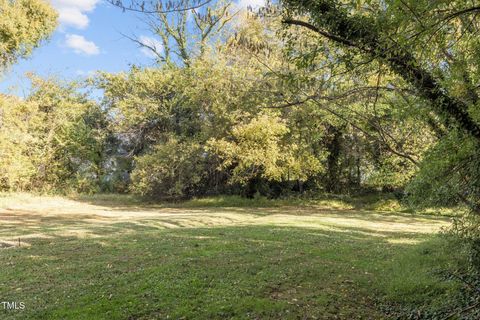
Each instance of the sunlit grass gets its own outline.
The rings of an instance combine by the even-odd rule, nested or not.
[[[221,207],[218,203],[232,203],[232,199],[212,200],[216,205],[209,207],[203,203],[193,202],[183,208],[178,204],[168,208],[163,204],[144,205],[121,197],[109,197],[71,199],[17,195],[10,198],[4,196],[0,209],[0,243],[10,244],[0,250],[0,265],[5,266],[0,273],[0,295],[3,299],[26,302],[27,310],[0,313],[2,319],[223,319],[292,319],[305,318],[374,319],[391,318],[400,310],[412,308],[445,310],[458,289],[458,283],[441,280],[437,270],[452,268],[463,259],[460,251],[442,237],[434,235],[442,227],[448,225],[448,220],[440,217],[418,216],[402,213],[391,214],[332,207],[317,206],[235,206]]]
[[[356,196],[323,194],[312,197],[294,197],[275,199],[269,199],[265,197],[247,198],[235,195],[230,195],[203,197],[180,201],[164,201],[152,199],[146,199],[130,194],[97,194],[91,195],[73,194],[65,198],[57,196],[34,195],[26,193],[0,193],[0,208],[9,205],[14,205],[20,203],[34,203],[41,199],[49,199],[61,202],[67,199],[100,206],[131,207],[143,207],[147,206],[151,208],[220,208],[224,207],[241,208],[274,208],[291,206],[298,207],[322,207],[326,209],[353,210],[384,212],[401,212],[410,214],[453,217],[463,214],[464,210],[458,207],[446,208],[428,208],[415,210],[400,201],[392,194],[371,194]]]

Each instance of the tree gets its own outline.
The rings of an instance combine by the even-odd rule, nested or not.
[[[194,59],[205,57],[223,35],[228,25],[238,12],[233,11],[231,2],[217,1],[210,6],[198,5],[200,6],[189,6],[189,1],[179,1],[179,9],[164,10],[143,11],[146,23],[154,38],[146,38],[131,36],[126,36],[131,40],[150,52],[158,64],[164,64],[189,66]]]
[[[33,87],[30,95],[24,100],[11,97],[1,97],[0,102],[0,148],[1,152],[0,163],[0,189],[12,191],[66,191],[94,192],[100,190],[100,183],[103,173],[105,131],[103,130],[105,115],[96,103],[87,99],[84,95],[76,92],[78,86],[72,83],[68,84],[60,83],[52,79],[43,79],[31,76]]]
[[[42,0],[0,0],[0,70],[14,63],[20,58],[24,58],[30,55],[33,49],[39,46],[41,42],[49,37],[57,25],[57,13],[49,4]]]
[[[147,1],[131,0],[106,0],[111,4],[120,8],[125,11],[137,12],[145,14],[171,13],[176,12],[182,12],[186,11],[195,10],[214,2],[213,0],[180,0],[174,1],[152,0]]]
[[[441,116],[445,124],[451,126],[451,119],[460,128],[480,141],[480,127],[468,112],[468,104],[453,95],[449,89],[442,83],[441,78],[434,75],[432,71],[441,72],[441,69],[430,70],[426,68],[427,63],[419,59],[403,39],[394,39],[392,35],[392,27],[401,28],[407,28],[405,20],[398,19],[399,23],[390,23],[387,16],[397,12],[396,2],[386,4],[378,7],[365,5],[372,8],[375,15],[367,15],[362,9],[358,9],[358,2],[352,2],[342,7],[338,2],[330,0],[305,1],[301,0],[284,0],[287,8],[299,13],[309,15],[310,22],[286,17],[283,23],[304,27],[348,48],[369,56],[383,62],[394,72],[412,85],[421,97],[428,100],[434,111]],[[474,8],[466,8],[438,18],[433,17],[432,22],[422,21],[418,23],[436,26],[440,25],[442,29],[450,29],[444,26],[454,20],[459,19],[465,14],[475,12]],[[451,0],[447,5],[440,0],[434,9],[444,9],[452,6]],[[435,27],[424,27],[423,33],[434,33],[438,31]],[[446,31],[443,35],[459,36],[458,31],[454,32]],[[423,10],[432,10],[430,2],[425,2]],[[446,36],[443,41],[447,41],[452,38]],[[460,23],[467,24],[471,21],[460,21]]]
[[[206,157],[202,148],[198,143],[186,141],[180,142],[173,138],[164,143],[155,145],[150,152],[135,159],[135,168],[132,174],[132,178],[131,191],[139,195],[165,199],[186,198],[203,193],[203,191],[206,175]]]
[[[436,139],[436,146],[424,157],[413,159],[420,164],[420,173],[409,192],[419,191],[416,198],[433,205],[433,199],[449,199],[450,203],[465,202],[477,213],[480,198],[477,186],[480,176],[475,173],[473,162],[466,160],[476,158],[479,150],[478,145],[480,138],[478,110],[478,89],[476,85],[479,73],[477,56],[480,50],[477,33],[480,26],[474,14],[479,11],[477,7],[469,7],[465,1],[387,1],[381,4],[369,1],[348,1],[340,2],[327,0],[307,1],[285,0],[284,24],[295,26],[304,31],[305,35],[317,42],[316,49],[327,43],[337,50],[329,51],[329,59],[347,67],[342,82],[346,78],[355,79],[359,68],[363,74],[360,78],[363,86],[377,71],[376,92],[385,87],[392,90],[399,83],[408,90],[395,93],[396,100],[403,99],[409,107],[408,112],[428,126]],[[441,153],[433,150],[446,150],[447,146],[456,146],[450,149],[451,157],[442,157]],[[441,180],[452,188],[434,188]],[[310,50],[310,59],[320,51]],[[450,184],[451,180],[463,183]],[[382,100],[375,98],[375,105]],[[444,196],[447,189],[450,197]],[[409,154],[401,151],[404,156]]]
[[[204,43],[207,54],[198,55],[194,47],[189,46],[182,63],[166,63],[162,59],[158,67],[145,69],[133,68],[130,72],[118,74],[102,74],[97,85],[106,92],[105,108],[115,115],[112,130],[116,132],[127,162],[132,165],[126,167],[133,177],[146,176],[136,173],[137,164],[142,163],[143,173],[148,174],[146,162],[154,166],[156,157],[150,157],[150,153],[163,154],[163,146],[173,141],[181,145],[195,142],[201,148],[206,161],[197,161],[205,166],[203,171],[208,173],[196,192],[204,193],[223,187],[224,191],[231,190],[224,183],[250,188],[261,180],[266,190],[275,184],[284,184],[280,189],[301,191],[307,188],[331,191],[348,191],[366,186],[390,190],[401,189],[416,170],[419,160],[434,140],[428,127],[418,121],[421,105],[412,99],[394,99],[396,93],[409,93],[400,83],[395,83],[392,76],[383,76],[381,80],[390,81],[381,87],[376,86],[379,76],[358,74],[351,80],[344,78],[332,85],[325,76],[329,72],[344,72],[347,67],[338,68],[339,63],[328,56],[302,61],[294,55],[301,55],[315,43],[304,34],[296,31],[295,38],[303,44],[284,54],[283,50],[288,44],[275,35],[282,21],[247,13],[243,11],[234,16],[235,31],[226,24],[222,29],[223,36]],[[262,131],[257,122],[273,127],[277,120],[289,129],[272,142],[267,134],[262,143],[249,143],[239,132],[246,128]],[[149,193],[155,194],[155,189],[174,190],[163,186],[158,177],[150,177],[141,181],[155,181],[157,187],[145,186]],[[177,29],[182,30],[182,39],[188,34],[182,17]],[[267,159],[274,152],[282,156],[270,163]],[[237,151],[229,154],[224,151],[231,147]],[[189,155],[179,156],[174,159],[190,159]],[[341,139],[334,138],[337,131],[341,131]],[[184,17],[185,11],[173,13]],[[165,167],[158,158],[158,167]],[[316,65],[324,66],[320,70],[314,69]],[[378,63],[368,70],[378,69]],[[368,82],[359,88],[360,81]],[[173,48],[178,48],[178,43],[174,41]],[[131,188],[141,179],[135,179]],[[368,103],[368,99],[375,99],[374,103]],[[416,112],[405,112],[408,108]]]
[[[248,123],[238,125],[232,128],[231,141],[224,139],[210,139],[207,144],[208,149],[222,159],[221,168],[226,169],[233,168],[231,182],[243,184],[261,179],[268,181],[289,181],[293,180],[306,181],[309,177],[322,171],[321,158],[310,153],[305,146],[297,144],[288,137],[289,130],[284,122],[274,115],[265,113],[258,115]]]

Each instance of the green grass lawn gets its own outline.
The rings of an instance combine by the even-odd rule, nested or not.
[[[0,301],[25,302],[26,309],[18,311],[0,310],[0,319],[346,319],[395,319],[402,311],[415,309],[421,314],[431,312],[449,312],[447,301],[456,295],[460,285],[456,282],[443,280],[437,271],[454,267],[463,258],[454,245],[436,234],[441,227],[448,225],[448,218],[394,213],[332,208],[326,206],[255,208],[194,207],[182,208],[179,204],[172,208],[144,206],[135,201],[119,202],[94,199],[69,200],[60,198],[42,198],[22,195],[13,197],[0,197]]]

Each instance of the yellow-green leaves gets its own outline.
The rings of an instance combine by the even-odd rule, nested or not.
[[[287,134],[289,133],[286,123],[277,116],[264,113],[260,114],[249,122],[235,126],[232,131],[232,139],[209,139],[207,148],[218,155],[222,160],[221,168],[225,169],[234,166],[231,182],[244,184],[253,178],[260,177],[270,181],[285,181],[297,179],[304,180],[311,174],[317,173],[322,170],[319,160],[306,151],[299,152],[300,147],[294,143],[289,143]]]
[[[1,69],[15,62],[19,58],[27,57],[32,51],[35,48],[53,32],[57,25],[57,14],[51,6],[44,0],[0,0],[0,69]]]
[[[193,142],[181,142],[177,139],[173,138],[164,143],[156,145],[150,153],[140,156],[135,159],[136,165],[131,177],[132,178],[131,191],[142,196],[159,197],[166,197],[170,198],[191,196],[198,188],[205,175],[204,168],[205,157],[202,153],[202,147],[197,143]]]
[[[33,91],[27,99],[23,100],[12,97],[0,96],[0,190],[21,191],[44,191],[55,190],[64,192],[68,190],[74,190],[90,192],[94,190],[100,176],[99,163],[103,161],[102,148],[103,136],[98,127],[102,114],[97,105],[75,92],[76,86],[60,84],[53,80],[43,80],[39,78],[32,77]]]

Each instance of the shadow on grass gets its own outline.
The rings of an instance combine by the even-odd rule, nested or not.
[[[455,284],[442,282],[431,271],[446,265],[456,258],[446,248],[441,238],[406,232],[377,232],[352,226],[339,230],[271,225],[231,226],[161,229],[135,222],[112,223],[110,231],[100,227],[90,226],[91,233],[104,235],[100,238],[82,238],[58,235],[55,239],[36,239],[31,248],[9,249],[2,251],[0,262],[7,267],[0,275],[0,296],[13,301],[24,301],[28,307],[22,314],[22,319],[152,319],[160,318],[215,319],[378,319],[389,318],[393,314],[385,312],[384,305],[407,307],[429,306],[434,300],[443,299],[455,288]],[[391,239],[411,239],[417,243],[391,243]],[[6,313],[2,319],[14,319],[16,314]]]
[[[141,198],[130,195],[104,194],[90,196],[83,195],[70,198],[86,205],[99,206],[111,211],[126,211],[139,210],[143,211],[176,210],[186,210],[200,212],[219,212],[227,210],[242,213],[254,214],[262,216],[274,214],[305,215],[312,215],[326,213],[335,213],[350,217],[366,214],[378,214],[383,216],[385,220],[390,219],[395,220],[396,217],[411,218],[412,222],[422,219],[435,221],[441,219],[448,221],[453,215],[416,214],[412,211],[404,209],[392,210],[382,210],[381,205],[377,210],[375,204],[397,200],[392,194],[377,194],[355,197],[332,195],[327,195],[319,199],[302,199],[298,198],[286,199],[249,199],[236,196],[219,196],[207,198],[202,198],[176,202],[160,202]]]
[[[132,195],[110,194],[82,195],[71,197],[71,199],[94,205],[116,207],[117,209],[126,208],[126,209],[138,207],[165,208],[220,208],[224,207],[233,208],[255,208],[259,209],[285,207],[291,206],[300,207],[315,207],[325,209],[366,211],[389,212],[401,212],[407,214],[419,214],[427,216],[438,216],[453,217],[462,214],[462,208],[455,207],[451,208],[432,208],[416,210],[401,203],[399,199],[392,193],[373,193],[369,194],[359,195],[354,196],[329,194],[318,194],[314,197],[295,197],[274,199],[270,199],[263,197],[251,199],[233,195],[222,195],[184,200],[175,201],[155,200],[143,198]]]
[[[116,207],[91,207],[81,204],[76,207],[74,202],[72,207],[63,209],[52,206],[44,206],[37,210],[31,208],[27,209],[16,208],[12,209],[3,209],[0,218],[0,240],[9,241],[20,237],[28,243],[28,239],[47,237],[69,236],[86,237],[107,237],[117,233],[130,233],[162,229],[212,227],[269,225],[283,227],[298,227],[311,229],[330,230],[349,233],[361,232],[379,237],[392,237],[396,234],[426,234],[434,232],[447,225],[447,219],[403,214],[388,214],[365,211],[327,210],[315,208],[298,208],[290,207],[262,209],[252,208],[197,208],[193,209],[169,208],[156,209],[150,208],[132,208],[118,211]]]

